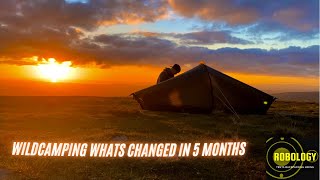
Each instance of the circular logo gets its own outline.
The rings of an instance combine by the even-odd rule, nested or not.
[[[287,138],[282,137],[278,138],[273,137],[266,141],[267,147],[266,162],[267,160],[267,174],[272,177],[278,179],[284,179],[291,178],[299,172],[303,165],[304,161],[310,158],[307,158],[306,154],[303,149],[300,143],[296,139],[291,137]]]

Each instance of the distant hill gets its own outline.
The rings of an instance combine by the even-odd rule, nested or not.
[[[319,92],[286,92],[282,93],[277,93],[272,95],[278,98],[278,100],[285,101],[292,101],[309,102],[318,102],[319,104]]]

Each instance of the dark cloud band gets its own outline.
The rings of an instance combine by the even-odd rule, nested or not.
[[[191,64],[204,60],[223,70],[239,72],[269,74],[312,76],[318,76],[319,46],[312,46],[304,48],[293,47],[277,50],[225,48],[214,50],[201,46],[219,43],[234,44],[251,44],[249,40],[235,37],[228,31],[209,30],[178,34],[168,33],[143,32],[139,35],[130,33],[114,35],[98,35],[91,37],[85,37],[86,32],[91,32],[101,25],[126,24],[144,22],[153,22],[166,17],[170,11],[185,17],[197,17],[208,22],[223,21],[231,25],[261,24],[255,28],[251,29],[252,34],[279,29],[306,38],[309,32],[318,33],[319,22],[318,17],[318,1],[311,0],[306,3],[299,1],[274,1],[263,4],[257,1],[219,0],[215,1],[203,0],[199,1],[191,0],[126,1],[108,0],[92,0],[85,2],[76,2],[68,3],[62,0],[30,0],[22,1],[9,0],[1,2],[0,11],[0,63],[25,65],[34,63],[27,61],[23,58],[35,56],[44,57],[53,57],[59,60],[71,60],[76,65],[82,65],[94,62],[104,67],[115,65],[150,65],[161,66],[174,63]],[[181,41],[180,45],[176,43],[169,38],[174,38]]]

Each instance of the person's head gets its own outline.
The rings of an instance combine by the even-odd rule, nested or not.
[[[175,74],[179,73],[181,70],[180,66],[178,64],[174,64],[171,68],[172,73]]]

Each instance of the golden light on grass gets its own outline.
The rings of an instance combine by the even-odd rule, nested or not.
[[[72,62],[70,61],[65,61],[61,63],[59,63],[53,58],[49,58],[48,60],[42,59],[42,63],[37,65],[37,69],[41,78],[43,78],[49,80],[54,83],[68,78],[72,75],[70,75],[72,69],[71,64],[72,66]]]

